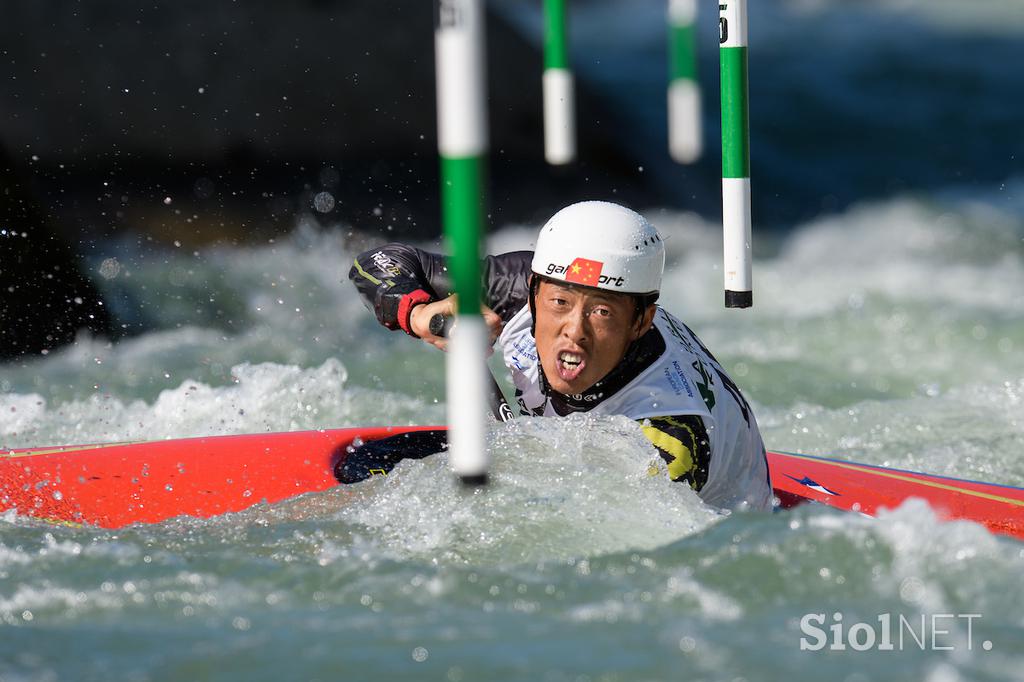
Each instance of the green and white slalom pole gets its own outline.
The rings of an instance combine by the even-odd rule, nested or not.
[[[544,15],[545,23],[543,93],[545,156],[548,163],[554,165],[569,164],[576,159],[576,136],[574,78],[569,66],[568,51],[567,11],[566,0],[544,0]]]
[[[435,36],[439,149],[441,160],[441,194],[444,231],[450,255],[449,268],[458,298],[458,326],[449,342],[446,373],[449,431],[449,452],[452,468],[465,484],[486,484],[489,460],[485,442],[486,418],[483,408],[488,404],[486,351],[489,335],[481,314],[481,283],[480,248],[484,223],[484,162],[488,141],[486,113],[484,39],[484,9],[482,0],[438,0]]]
[[[752,269],[748,81],[747,0],[719,0],[720,18],[720,51],[723,183],[723,218],[725,307],[730,308],[744,308],[752,306]]]
[[[669,39],[669,74],[668,103],[669,147],[671,157],[679,163],[686,164],[694,163],[700,158],[702,151],[701,98],[697,75],[696,52],[696,30],[697,0],[669,0],[668,7]]]

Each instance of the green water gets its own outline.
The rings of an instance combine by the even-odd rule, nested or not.
[[[970,523],[940,523],[926,507],[912,502],[875,520],[813,507],[777,514],[724,514],[706,507],[688,489],[646,474],[654,452],[629,420],[576,417],[567,420],[527,419],[490,428],[494,486],[468,494],[454,484],[442,455],[400,465],[391,476],[217,519],[183,519],[114,531],[49,526],[9,512],[0,517],[0,681],[17,680],[781,680],[816,678],[843,680],[1001,680],[1017,678],[1024,660],[1024,546]],[[715,227],[686,214],[647,213],[668,238],[670,269],[662,301],[700,333],[752,401],[769,447],[1024,486],[1024,221],[1018,213],[974,204],[893,199],[803,227],[759,256],[754,310],[721,310],[721,276]],[[380,424],[430,424],[444,422],[442,355],[376,325],[343,281],[354,251],[346,228],[320,233],[301,226],[290,239],[258,247],[137,254],[114,246],[96,259],[118,258],[104,285],[112,298],[143,299],[158,329],[113,345],[92,338],[28,363],[0,367],[0,447]],[[903,650],[801,650],[801,618],[820,613],[828,627],[874,626],[885,613],[925,630],[924,648],[903,628]],[[529,226],[499,231],[493,249],[529,247]]]

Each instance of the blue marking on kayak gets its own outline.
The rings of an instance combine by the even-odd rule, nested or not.
[[[1000,484],[972,479],[960,478],[936,474],[930,474],[911,470],[873,464],[869,464],[786,451],[772,451],[777,454],[810,460],[818,461],[834,465],[844,466],[848,468],[860,468],[876,470],[883,472],[894,472],[926,477],[925,479],[914,481],[920,483],[926,483],[928,479],[940,479],[963,483],[967,483],[1014,490],[1024,490],[1024,486],[1017,486],[1005,484]]]
[[[795,481],[799,484],[812,489],[818,492],[834,496],[841,496],[841,494],[826,488],[807,476],[804,476],[801,480],[795,477],[787,474],[783,474],[787,477]]]

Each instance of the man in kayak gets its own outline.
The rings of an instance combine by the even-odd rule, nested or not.
[[[665,260],[664,244],[656,229],[638,213],[617,204],[591,201],[573,204],[559,211],[540,229],[535,252],[521,251],[486,257],[484,264],[484,317],[512,375],[519,409],[526,415],[563,416],[576,412],[625,416],[637,420],[665,462],[669,478],[689,484],[708,504],[728,508],[767,509],[772,503],[764,445],[750,405],[716,359],[686,325],[657,304]],[[384,326],[445,349],[446,339],[432,334],[429,323],[434,315],[454,316],[456,308],[444,257],[394,242],[358,255],[349,275],[368,308]]]

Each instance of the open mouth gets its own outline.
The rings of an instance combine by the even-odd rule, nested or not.
[[[556,363],[559,376],[563,381],[570,382],[574,381],[582,371],[586,365],[582,355],[568,351],[564,351],[558,354]]]

